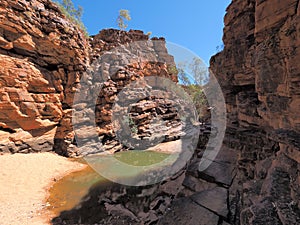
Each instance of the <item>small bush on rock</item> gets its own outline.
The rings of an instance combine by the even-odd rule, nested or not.
[[[59,1],[58,0],[54,1],[58,6],[62,12],[69,20],[80,28],[87,38],[89,36],[86,28],[81,19],[83,12],[83,8],[80,6],[78,6],[77,10],[73,3],[72,0],[63,0]]]

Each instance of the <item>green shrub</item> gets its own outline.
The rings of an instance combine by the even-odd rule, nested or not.
[[[84,34],[87,38],[89,36],[86,28],[81,19],[83,12],[83,8],[80,6],[76,9],[72,1],[73,0],[65,0],[57,1],[59,0],[54,0],[54,1],[58,6],[64,15],[73,23],[79,27],[79,28]]]
[[[124,9],[120,9],[122,10],[119,10],[119,15],[117,19],[117,24],[120,30],[125,30],[128,26],[129,25],[125,24],[125,20],[130,21],[131,19],[131,17],[129,11]]]
[[[197,111],[199,118],[203,117],[208,107],[208,104],[207,99],[204,92],[204,84],[206,81],[207,77],[207,69],[199,58],[193,58],[192,62],[188,64],[184,62],[179,62],[177,65],[178,77],[184,89],[190,96],[192,100]]]

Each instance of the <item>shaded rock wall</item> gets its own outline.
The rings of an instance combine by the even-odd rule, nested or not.
[[[299,61],[300,55],[299,45],[300,41],[300,12],[299,1],[295,0],[277,1],[234,0],[227,9],[223,39],[225,46],[224,50],[211,59],[211,69],[218,78],[226,99],[228,118],[227,132],[223,147],[234,151],[238,154],[236,162],[237,174],[232,185],[229,190],[229,198],[230,220],[231,224],[299,224],[300,218],[299,210],[300,206],[299,177],[300,119],[299,115],[300,107],[300,97],[299,93],[300,75]]]
[[[55,139],[55,151],[60,154],[70,156],[94,153],[101,151],[108,151],[112,152],[128,149],[129,146],[124,146],[117,140],[113,125],[113,118],[115,111],[113,108],[121,91],[130,84],[146,77],[152,76],[165,77],[177,83],[177,73],[170,71],[170,67],[175,65],[173,57],[169,55],[165,46],[165,40],[162,38],[155,38],[151,40],[142,31],[132,30],[128,32],[111,29],[101,31],[98,35],[94,36],[90,39],[90,62],[89,67],[85,74],[79,87],[80,93],[76,96],[76,100],[74,104],[76,111],[76,127],[80,127],[77,133],[77,143],[73,143],[74,135],[69,138],[65,135],[61,135]],[[123,95],[122,102],[129,98],[133,98],[133,103],[144,100],[144,105],[149,105],[138,112],[133,112],[136,116],[141,114],[148,115],[148,119],[151,119],[149,112],[155,110],[156,106],[150,107],[153,103],[150,95],[148,97],[146,85],[142,85],[132,89],[127,95]],[[72,110],[64,117],[60,132],[63,134],[67,134],[73,131],[71,124]],[[141,134],[146,132],[141,130],[147,130],[146,126],[141,127],[143,120],[134,120],[138,129],[137,133]],[[93,126],[88,125],[92,112],[95,120],[98,138],[94,139],[95,135]],[[80,149],[75,146],[80,142],[79,147],[85,146]],[[99,142],[103,148],[99,148]],[[138,95],[140,98],[135,99]]]

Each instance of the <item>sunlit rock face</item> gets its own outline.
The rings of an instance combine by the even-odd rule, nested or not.
[[[0,103],[0,152],[24,153],[46,151],[55,151],[61,155],[74,156],[81,154],[76,147],[75,135],[72,126],[73,101],[75,92],[80,88],[80,82],[83,75],[86,71],[92,71],[92,67],[100,63],[101,55],[127,43],[148,41],[149,37],[141,31],[132,30],[128,32],[110,29],[102,31],[88,40],[77,27],[68,21],[55,4],[48,0],[28,1],[8,1],[0,2],[0,54],[1,74],[0,86],[1,90]],[[177,74],[169,71],[169,66],[174,64],[174,58],[168,54],[164,44],[164,39],[155,38],[159,44],[150,46],[147,49],[158,57],[160,62],[134,62],[125,67],[116,69],[114,74],[109,74],[112,69],[110,63],[102,66],[103,74],[99,74],[103,78],[108,74],[109,78],[98,82],[104,85],[100,94],[96,110],[99,135],[107,134],[111,140],[113,135],[111,124],[107,121],[111,119],[113,101],[119,91],[130,82],[145,76],[163,76],[177,83]],[[146,127],[139,127],[139,131],[146,130]],[[143,49],[135,53],[137,58]],[[117,55],[111,54],[112,58]]]
[[[53,151],[54,137],[63,139],[72,134],[62,132],[56,127],[61,123],[64,116],[72,106],[72,98],[82,73],[86,68],[88,61],[88,44],[83,34],[61,14],[57,6],[48,0],[30,1],[12,1],[8,0],[0,2],[0,78],[1,99],[0,104],[0,152],[24,153],[46,151]]]
[[[158,120],[164,120],[170,129],[180,126],[179,110],[178,106],[182,105],[180,99],[175,101],[174,93],[172,91],[166,82],[177,83],[177,71],[169,68],[175,68],[174,58],[167,52],[165,40],[162,38],[154,38],[150,40],[142,31],[132,30],[128,32],[110,29],[108,30],[103,30],[97,35],[90,38],[90,63],[88,69],[83,75],[74,100],[74,105],[75,113],[66,116],[66,120],[70,122],[72,115],[75,122],[75,131],[78,131],[76,136],[77,140],[77,147],[72,143],[67,150],[68,155],[75,153],[81,155],[104,151],[113,152],[129,149],[132,149],[131,146],[120,142],[116,136],[116,130],[120,130],[113,123],[122,120],[130,125],[132,136],[138,139],[144,139],[151,138],[152,135],[163,136],[172,136],[176,136],[176,132],[171,134],[163,130],[155,129],[149,125],[154,118],[159,117]],[[126,106],[129,111],[122,116],[118,115],[118,111]],[[61,143],[66,144],[65,140],[57,140],[57,149],[60,149]],[[92,116],[95,121],[89,121]],[[164,104],[163,101],[170,101]],[[78,149],[78,145],[83,148]],[[177,133],[181,133],[179,129]]]
[[[231,224],[299,224],[300,219],[299,215],[299,193],[300,133],[300,97],[299,92],[300,74],[299,60],[300,56],[299,45],[300,12],[299,1],[295,0],[283,1],[250,1],[234,0],[227,9],[223,39],[225,46],[224,50],[211,59],[211,69],[218,78],[226,99],[228,115],[228,121],[227,134],[223,146],[238,154],[236,164],[237,174],[231,187],[229,196],[230,220]]]
[[[102,30],[98,35],[91,37],[90,65],[87,71],[83,76],[74,102],[75,114],[73,120],[76,124],[74,129],[78,131],[77,140],[77,144],[83,148],[76,150],[82,155],[104,151],[113,152],[129,149],[144,149],[148,146],[135,146],[135,148],[129,143],[127,144],[119,140],[120,138],[124,140],[132,138],[138,140],[153,139],[151,138],[166,136],[165,141],[175,138],[180,133],[180,129],[175,133],[176,127],[180,127],[179,109],[183,104],[178,100],[174,96],[167,83],[177,83],[177,71],[169,68],[175,68],[174,58],[168,54],[165,42],[163,38],[150,39],[142,31],[132,30],[128,32],[110,29],[108,30]],[[127,123],[129,130],[127,137],[117,137],[116,131],[122,129],[120,122]],[[94,122],[89,120],[92,117],[96,118]],[[165,125],[159,124],[163,120]],[[157,117],[157,123],[153,122]],[[120,113],[123,109],[124,113]]]

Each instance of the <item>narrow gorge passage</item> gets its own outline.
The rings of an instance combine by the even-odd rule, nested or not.
[[[223,43],[209,61],[209,68],[183,66],[182,62],[187,59],[199,66],[198,61],[182,53],[176,54],[165,37],[152,37],[151,33],[133,29],[124,29],[125,24],[118,29],[112,28],[102,29],[94,35],[88,36],[79,24],[66,13],[62,7],[50,0],[1,0],[0,5],[0,184],[0,224],[44,224],[61,225],[65,224],[96,225],[142,224],[147,225],[183,224],[188,225],[281,225],[300,225],[300,63],[300,13],[299,0],[232,0],[228,7],[224,18]],[[213,43],[214,27],[197,27],[203,21],[195,21],[208,2],[189,4],[185,2],[171,3],[167,6],[165,1],[135,10],[133,14],[147,16],[151,12],[150,24],[157,24],[153,31],[160,34],[162,29],[167,39],[178,38],[198,51]],[[185,78],[199,69],[203,76],[199,86]],[[101,6],[97,15],[108,13],[111,7]],[[205,45],[199,42],[204,36],[210,39]],[[210,17],[204,22],[213,24],[215,18]],[[179,31],[175,24],[185,24]],[[77,172],[88,163],[90,167]],[[45,212],[47,222],[40,212]],[[161,12],[164,4],[168,9]],[[215,8],[222,2],[216,1]],[[179,9],[171,11],[178,5]]]

